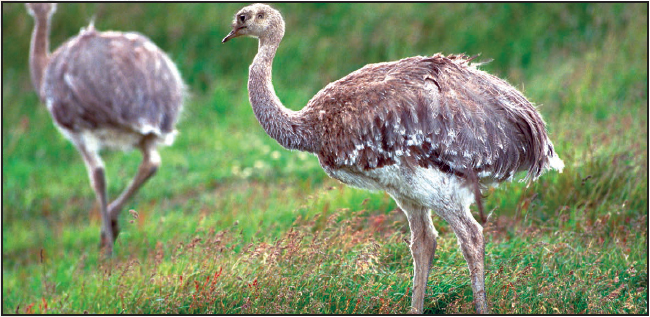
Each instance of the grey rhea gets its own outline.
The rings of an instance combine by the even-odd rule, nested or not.
[[[41,102],[45,103],[58,130],[75,145],[84,160],[100,209],[102,221],[101,234],[101,244],[107,255],[112,255],[114,242],[119,232],[117,223],[118,215],[125,203],[157,170],[161,162],[157,149],[158,144],[171,145],[176,134],[175,125],[182,107],[185,90],[180,74],[173,62],[154,44],[146,37],[138,33],[98,32],[92,24],[64,43],[54,53],[49,53],[49,38],[50,19],[56,9],[56,4],[46,3],[27,3],[26,7],[35,20],[35,26],[32,34],[29,60],[32,82]],[[143,160],[133,180],[117,199],[108,204],[105,171],[99,152],[103,148],[128,150],[136,147],[143,153]]]
[[[544,121],[534,107],[521,93],[504,81],[478,69],[463,55],[412,57],[392,62],[370,64],[328,85],[314,96],[302,110],[294,111],[284,107],[276,95],[272,83],[272,62],[285,30],[283,18],[277,10],[261,3],[242,8],[234,17],[232,29],[223,42],[239,36],[256,37],[259,41],[258,51],[250,67],[248,86],[250,103],[259,122],[268,134],[286,148],[310,152],[317,156],[322,167],[328,175],[348,185],[373,190],[381,190],[389,193],[406,215],[411,232],[410,247],[414,262],[412,312],[422,313],[426,285],[436,246],[437,233],[431,220],[430,209],[447,221],[457,237],[462,253],[468,264],[476,309],[480,313],[489,313],[484,281],[484,240],[481,226],[470,213],[469,205],[481,199],[478,189],[510,179],[519,171],[527,171],[526,179],[535,179],[548,169],[562,170],[563,165],[547,135]]]

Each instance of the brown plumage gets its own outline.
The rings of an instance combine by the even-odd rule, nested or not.
[[[51,58],[45,74],[43,91],[46,97],[53,102],[50,110],[58,125],[69,130],[96,129],[102,127],[111,127],[122,130],[130,130],[144,135],[152,132],[164,140],[165,135],[173,133],[182,100],[181,84],[176,75],[177,71],[171,61],[150,41],[142,35],[134,32],[125,33],[115,32],[98,32],[91,26],[56,50]]]
[[[527,99],[504,81],[470,66],[465,55],[447,56],[437,54],[431,57],[412,57],[393,62],[368,65],[327,86],[311,99],[303,113],[309,118],[320,148],[317,153],[323,164],[333,168],[352,166],[364,170],[395,164],[397,156],[409,157],[422,167],[434,167],[463,176],[468,168],[497,181],[508,179],[517,171],[527,170],[529,177],[535,178],[542,173],[548,158],[554,155],[553,147],[547,137],[542,119]]]
[[[517,171],[526,171],[528,179],[535,179],[548,169],[562,169],[563,165],[546,133],[545,124],[533,105],[518,91],[503,80],[479,70],[463,55],[412,57],[393,62],[370,64],[328,85],[314,96],[301,111],[292,111],[284,107],[276,95],[271,81],[272,62],[284,33],[284,22],[279,12],[267,5],[255,4],[241,9],[235,16],[231,31],[222,42],[241,36],[251,36],[259,39],[259,50],[249,70],[249,98],[256,117],[267,133],[285,147],[315,153],[327,174],[347,185],[388,192],[406,214],[411,231],[411,250],[414,260],[414,273],[412,307],[414,312],[422,312],[425,288],[436,245],[437,234],[429,213],[431,209],[448,222],[455,233],[469,269],[477,312],[488,313],[484,282],[484,243],[481,226],[471,215],[469,205],[474,202],[480,203],[480,186],[512,179]]]
[[[30,50],[30,66],[32,81],[41,101],[45,103],[53,118],[55,125],[78,149],[88,169],[90,180],[96,195],[102,217],[101,243],[107,254],[111,255],[114,241],[119,233],[117,222],[118,215],[124,204],[156,171],[160,164],[160,157],[156,149],[159,144],[171,145],[176,134],[175,125],[182,107],[184,86],[179,73],[172,61],[146,37],[138,33],[100,32],[91,25],[81,31],[79,35],[68,40],[53,53],[49,53],[49,31],[50,19],[56,8],[56,4],[44,3],[33,3],[25,5],[35,21]],[[104,166],[98,151],[103,148],[131,149],[137,147],[143,154],[143,160],[133,181],[116,200],[108,204]]]

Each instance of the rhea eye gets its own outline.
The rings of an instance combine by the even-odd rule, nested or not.
[[[241,23],[245,22],[246,18],[246,16],[244,15],[240,15],[239,18]]]
[[[264,17],[264,15],[262,14],[258,14],[258,16],[256,16],[260,19],[263,19]]]

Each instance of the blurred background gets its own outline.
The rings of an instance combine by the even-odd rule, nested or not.
[[[493,243],[497,249],[500,237],[531,227],[570,232],[606,243],[599,248],[621,249],[627,257],[611,261],[610,280],[633,265],[639,273],[627,288],[628,294],[647,306],[647,169],[648,61],[647,4],[549,4],[448,4],[276,3],[286,22],[286,34],[274,61],[274,87],[285,106],[297,110],[327,84],[367,64],[395,60],[411,56],[456,53],[481,54],[478,60],[494,60],[480,68],[506,80],[525,94],[540,109],[558,153],[567,166],[563,174],[549,173],[529,188],[518,182],[505,184],[488,194],[486,210],[496,209]],[[237,222],[243,240],[280,238],[298,220],[344,208],[368,211],[364,219],[384,215],[396,221],[390,228],[408,236],[408,227],[387,195],[350,189],[328,178],[312,155],[284,150],[261,129],[252,112],[247,95],[248,68],[257,50],[257,40],[242,37],[222,45],[221,40],[228,34],[233,16],[244,4],[63,3],[52,18],[51,51],[75,35],[92,20],[98,30],[137,31],[152,39],[177,65],[191,92],[178,127],[177,143],[161,150],[162,166],[123,211],[117,247],[118,259],[135,259],[144,264],[160,241],[168,248],[208,227],[218,231]],[[45,298],[60,298],[62,291],[70,292],[80,257],[88,263],[80,272],[94,272],[97,268],[100,219],[83,161],[70,142],[60,135],[32,89],[28,68],[29,41],[34,22],[21,3],[2,3],[2,170],[3,314]],[[132,178],[140,161],[140,153],[105,152],[109,197],[115,198]],[[624,300],[609,310],[586,312],[643,313],[644,308],[623,310]],[[408,248],[399,251],[406,255],[400,270],[410,273]],[[607,297],[618,285],[611,284],[597,293]],[[81,304],[57,312],[79,312]],[[128,215],[128,208],[140,212],[137,220]],[[434,220],[443,235],[447,232],[441,220]],[[574,245],[591,245],[588,240],[571,240]],[[593,231],[596,223],[607,223],[602,231]],[[529,313],[525,310],[506,310],[502,313]],[[103,307],[93,312],[113,312],[112,308]],[[44,269],[43,260],[52,265]],[[351,312],[326,310],[317,312]]]

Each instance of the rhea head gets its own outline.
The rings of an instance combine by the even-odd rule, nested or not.
[[[285,25],[280,12],[267,5],[258,3],[243,8],[235,14],[232,26],[232,30],[222,41],[222,44],[233,38],[244,36],[259,38],[260,42],[265,42],[268,40],[278,43],[284,35]]]
[[[47,17],[48,19],[53,15],[56,10],[57,4],[55,3],[26,3],[25,5],[29,14],[34,17],[40,18],[43,17]]]

